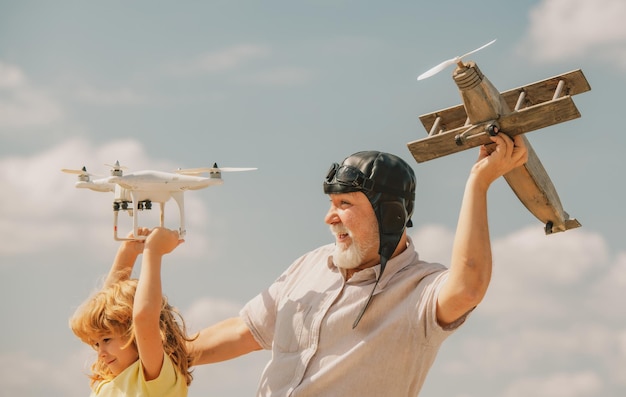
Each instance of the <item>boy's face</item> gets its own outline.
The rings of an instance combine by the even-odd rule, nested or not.
[[[132,343],[125,347],[127,341],[116,335],[105,335],[94,342],[93,346],[96,350],[98,354],[98,358],[104,362],[116,377],[138,359],[138,353],[136,347]]]

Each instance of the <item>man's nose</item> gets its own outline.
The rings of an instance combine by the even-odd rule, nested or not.
[[[329,225],[335,224],[340,222],[340,220],[335,207],[331,205],[325,217],[325,223]]]

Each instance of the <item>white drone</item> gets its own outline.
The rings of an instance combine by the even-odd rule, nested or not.
[[[180,214],[180,224],[179,233],[181,238],[185,235],[184,198],[183,193],[187,190],[197,190],[223,184],[221,177],[221,172],[257,170],[254,168],[219,168],[215,162],[213,167],[207,168],[177,169],[174,173],[148,170],[133,172],[124,175],[123,171],[126,167],[121,166],[118,161],[113,165],[104,164],[111,167],[111,176],[92,180],[90,176],[96,176],[88,173],[85,167],[79,170],[69,169],[61,169],[64,173],[78,174],[78,180],[75,185],[76,188],[86,188],[101,192],[114,192],[115,196],[113,203],[114,223],[114,239],[118,241],[133,240],[129,238],[118,237],[118,215],[120,210],[125,211],[133,218],[133,235],[135,240],[141,240],[146,238],[138,234],[138,211],[151,210],[153,201],[160,204],[160,226],[164,226],[164,205],[171,197],[177,202]],[[199,176],[203,173],[209,173],[208,177]],[[135,207],[130,206],[134,203]]]

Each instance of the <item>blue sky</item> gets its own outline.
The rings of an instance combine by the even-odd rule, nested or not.
[[[211,166],[258,167],[258,171],[224,174],[225,185],[186,193],[187,242],[165,260],[164,290],[195,330],[232,315],[302,253],[333,240],[323,220],[328,204],[320,185],[329,165],[356,151],[373,149],[397,153],[413,165],[419,181],[412,234],[422,258],[447,264],[465,178],[478,153],[475,149],[417,165],[405,145],[426,135],[417,116],[460,103],[450,69],[419,83],[415,77],[439,62],[473,49],[495,38],[497,43],[470,57],[501,91],[581,68],[593,89],[573,98],[583,117],[527,135],[556,187],[565,210],[582,223],[582,228],[548,236],[501,179],[493,185],[488,199],[495,266],[490,291],[469,322],[445,343],[424,387],[423,396],[576,396],[623,395],[626,391],[626,312],[621,304],[626,283],[626,247],[622,232],[626,138],[620,121],[626,72],[626,4],[620,0],[570,0],[453,2],[293,1],[122,2],[0,1],[0,284],[0,314],[5,320],[0,341],[0,390],[8,395],[81,397],[89,393],[84,372],[93,355],[70,331],[66,322],[77,305],[95,288],[108,269],[118,244],[112,239],[111,195],[73,188],[75,179],[59,169],[86,167],[95,174],[107,174],[106,165],[118,161],[132,170]],[[197,368],[189,396],[222,395],[251,396],[268,355],[262,352],[225,363]],[[167,205],[166,224],[176,228],[178,220],[174,202]]]

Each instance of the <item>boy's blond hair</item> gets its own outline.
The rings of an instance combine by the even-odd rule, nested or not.
[[[76,336],[85,343],[93,347],[95,342],[104,335],[116,335],[127,341],[125,347],[136,346],[133,319],[133,305],[138,279],[125,279],[117,282],[97,292],[79,307],[70,319],[70,327]],[[164,351],[171,359],[174,365],[185,378],[188,386],[193,378],[190,367],[193,360],[189,355],[186,348],[186,342],[194,340],[196,337],[188,337],[184,321],[178,310],[169,304],[166,296],[163,295],[160,318],[160,330]],[[105,363],[98,356],[92,365],[90,377],[92,386],[104,380],[110,380],[115,377]]]

